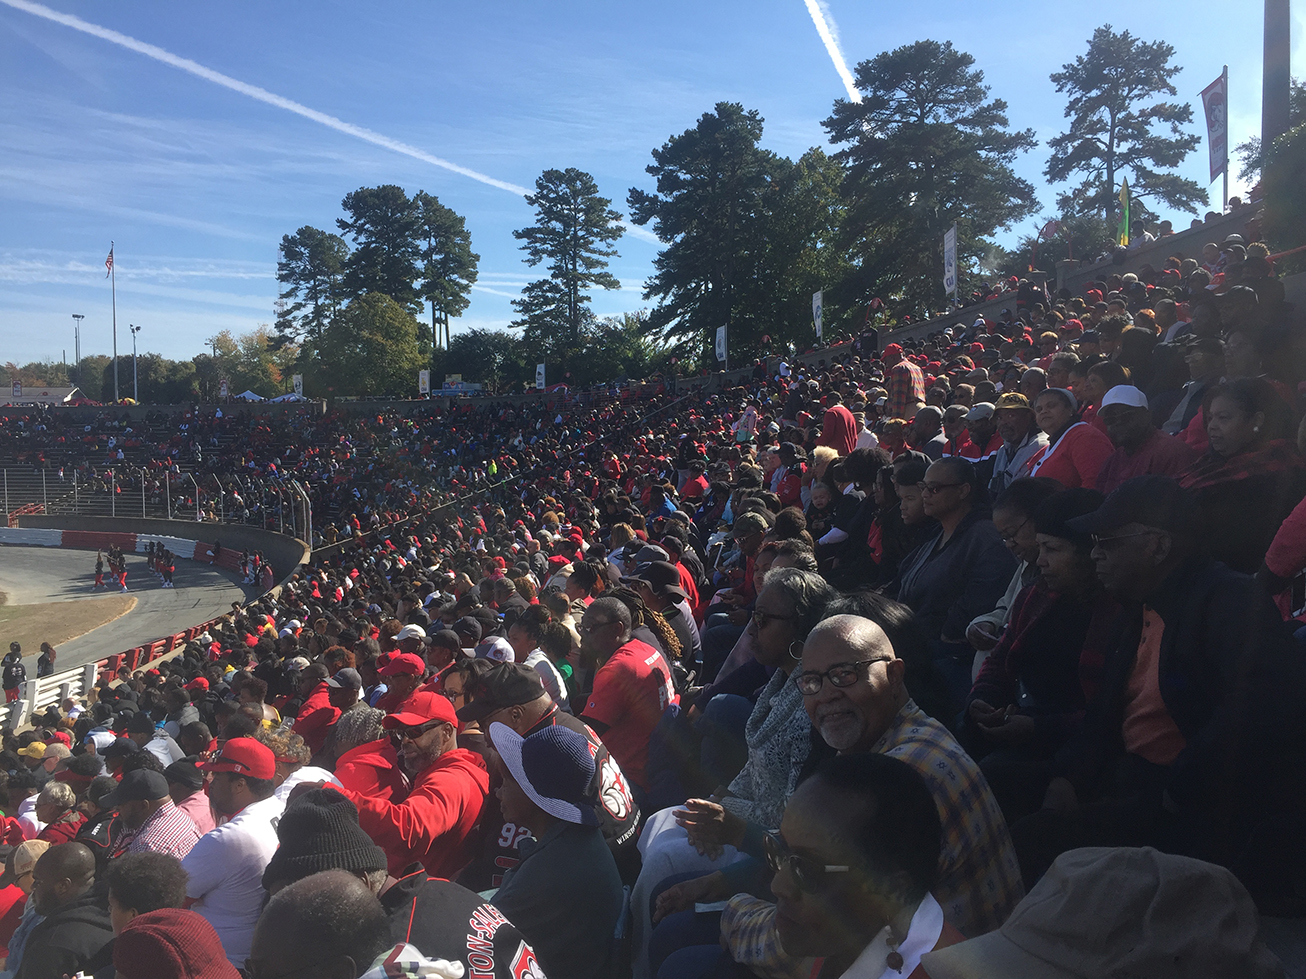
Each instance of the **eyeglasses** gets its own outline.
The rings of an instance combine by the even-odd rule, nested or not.
[[[1148,530],[1127,534],[1105,537],[1094,534],[1090,535],[1094,547],[1110,548],[1118,542],[1129,539],[1159,533],[1161,531],[1154,529],[1148,529]]]
[[[579,631],[586,634],[591,634],[600,629],[615,623],[618,620],[610,620],[602,622],[587,624],[582,623],[579,627]]]
[[[1009,534],[1001,534],[1001,540],[1005,543],[1010,543],[1014,541],[1023,527],[1028,524],[1031,518],[1027,517],[1018,524],[1013,532]]]
[[[790,678],[804,696],[812,696],[819,693],[825,680],[829,680],[830,684],[837,688],[847,688],[857,683],[862,678],[862,667],[879,662],[890,662],[890,658],[880,657],[861,661],[837,664],[825,671],[805,671],[796,673]]]
[[[751,615],[759,630],[763,628],[771,621],[791,621],[797,617],[793,615],[780,615],[761,611],[755,609]]]
[[[920,484],[921,490],[924,494],[933,495],[941,492],[946,489],[958,487],[966,484],[963,483],[955,483],[945,484],[924,482]]]
[[[811,893],[817,892],[830,883],[826,878],[830,874],[850,872],[851,868],[847,865],[834,865],[822,864],[809,858],[793,853],[777,834],[768,833],[763,836],[763,846],[768,866],[773,873],[778,873],[783,869],[788,870],[801,890]]]
[[[396,729],[401,739],[402,740],[415,741],[440,725],[448,722],[435,720],[419,726],[404,726]]]

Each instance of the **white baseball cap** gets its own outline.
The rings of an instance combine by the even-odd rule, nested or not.
[[[1149,408],[1148,400],[1145,394],[1134,385],[1116,385],[1108,390],[1102,398],[1099,410],[1103,409],[1111,405],[1123,405],[1136,408]]]

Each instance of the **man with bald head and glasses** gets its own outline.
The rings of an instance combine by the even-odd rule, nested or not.
[[[837,614],[817,624],[803,645],[802,662],[791,678],[803,696],[806,710],[826,746],[844,754],[871,752],[895,757],[916,769],[924,778],[935,799],[944,833],[939,879],[934,891],[949,922],[968,936],[983,933],[999,926],[1024,893],[1014,850],[1001,811],[980,770],[944,726],[917,708],[905,686],[906,664],[894,645],[921,642],[912,631],[910,613],[897,604],[881,598],[864,600],[858,614]]]

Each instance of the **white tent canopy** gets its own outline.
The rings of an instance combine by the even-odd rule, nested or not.
[[[236,398],[248,401],[260,401],[264,400],[261,396],[249,390],[235,396]]]

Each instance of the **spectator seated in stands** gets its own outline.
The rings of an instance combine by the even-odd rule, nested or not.
[[[1101,493],[1109,493],[1129,479],[1148,474],[1174,476],[1188,468],[1197,457],[1197,453],[1186,443],[1159,431],[1153,423],[1147,396],[1134,385],[1122,384],[1113,387],[1103,395],[1097,414],[1115,448],[1100,469],[1095,487]]]
[[[358,807],[361,826],[388,854],[390,870],[397,874],[419,860],[430,874],[453,879],[472,860],[476,829],[489,785],[489,776],[479,755],[457,745],[458,720],[447,697],[430,691],[419,691],[407,699],[398,712],[387,715],[383,723],[385,730],[395,732],[400,739],[402,763],[411,780],[411,788],[402,800],[362,796],[345,785],[344,791]]]
[[[881,974],[917,976],[922,954],[960,942],[964,937],[948,924],[931,891],[938,880],[941,830],[934,800],[919,774],[902,762],[876,753],[829,758],[801,783],[788,802],[780,828],[763,839],[775,906],[746,894],[733,896],[721,921],[721,944],[686,948],[666,955],[658,948],[651,964],[660,978],[723,974],[732,958],[741,965],[773,968],[817,959],[814,977]],[[779,962],[766,944],[774,934],[782,958]]]
[[[938,531],[904,558],[899,570],[898,600],[913,609],[936,648],[936,668],[950,680],[958,711],[970,686],[972,650],[965,640],[966,630],[975,616],[993,609],[1007,587],[1017,563],[1003,541],[984,507],[983,492],[971,462],[953,457],[931,464],[921,485],[924,513],[938,523]]]
[[[1079,406],[1074,395],[1066,389],[1050,388],[1040,394],[1034,404],[1035,418],[1048,439],[1048,446],[1030,458],[1029,475],[1051,478],[1068,488],[1093,487],[1104,464],[1114,450],[1110,440],[1097,428],[1079,418]]]
[[[239,979],[241,974],[225,958],[221,944],[213,927],[201,916],[188,910],[168,908],[136,915],[117,935],[113,944],[113,964],[116,974],[124,979],[149,979],[162,975],[185,976],[189,979]]]
[[[280,845],[263,876],[263,883],[270,897],[303,879],[327,870],[342,870],[359,878],[380,898],[391,928],[391,942],[414,945],[428,956],[462,963],[467,976],[485,963],[481,955],[488,955],[505,970],[522,946],[529,950],[517,928],[474,892],[449,881],[432,877],[416,866],[394,883],[388,877],[386,852],[374,844],[359,826],[356,807],[336,790],[329,788],[302,788],[295,794],[278,826]]]
[[[1120,607],[1101,586],[1091,557],[1092,541],[1087,533],[1070,530],[1067,521],[1098,509],[1103,496],[1085,488],[1059,491],[1041,502],[1034,515],[1040,577],[1016,596],[1009,627],[983,664],[969,696],[962,740],[972,757],[977,759],[1009,823],[1038,809],[1051,776],[1052,758],[1078,727],[1098,685],[1104,657]]]
[[[176,857],[148,850],[118,857],[111,862],[107,875],[107,892],[108,908],[114,935],[118,935],[137,916],[165,909],[178,909],[183,907],[186,896],[187,876]]]
[[[1209,447],[1203,456],[1178,475],[1179,485],[1190,491],[1202,514],[1202,532],[1214,557],[1247,575],[1258,571],[1277,529],[1306,491],[1306,468],[1293,440],[1291,413],[1279,395],[1264,379],[1244,378],[1218,387],[1211,396],[1206,410]]]
[[[582,978],[606,975],[611,966],[617,922],[622,912],[622,881],[587,794],[596,772],[588,740],[583,734],[556,724],[525,738],[497,721],[490,724],[489,735],[505,769],[498,793],[505,820],[530,828],[532,836],[519,842],[520,863],[507,874],[492,900],[533,945],[545,972]],[[565,878],[568,886],[560,890],[556,884]]]
[[[1027,882],[1036,881],[1060,852],[1082,845],[1149,845],[1231,866],[1259,898],[1274,899],[1301,870],[1292,850],[1277,842],[1285,814],[1300,810],[1303,748],[1297,705],[1306,677],[1299,651],[1282,628],[1277,610],[1255,582],[1206,556],[1197,506],[1172,479],[1147,475],[1124,483],[1092,514],[1067,521],[1072,531],[1092,533],[1098,577],[1127,609],[1116,641],[1107,648],[1098,697],[1083,725],[1057,757],[1042,811],[1017,824],[1016,835]]]
[[[38,859],[32,872],[31,899],[36,912],[43,917],[27,936],[16,979],[59,979],[86,971],[94,971],[107,963],[105,953],[113,936],[108,911],[104,909],[101,897],[94,892],[96,860],[88,848],[76,841],[51,847]]]

